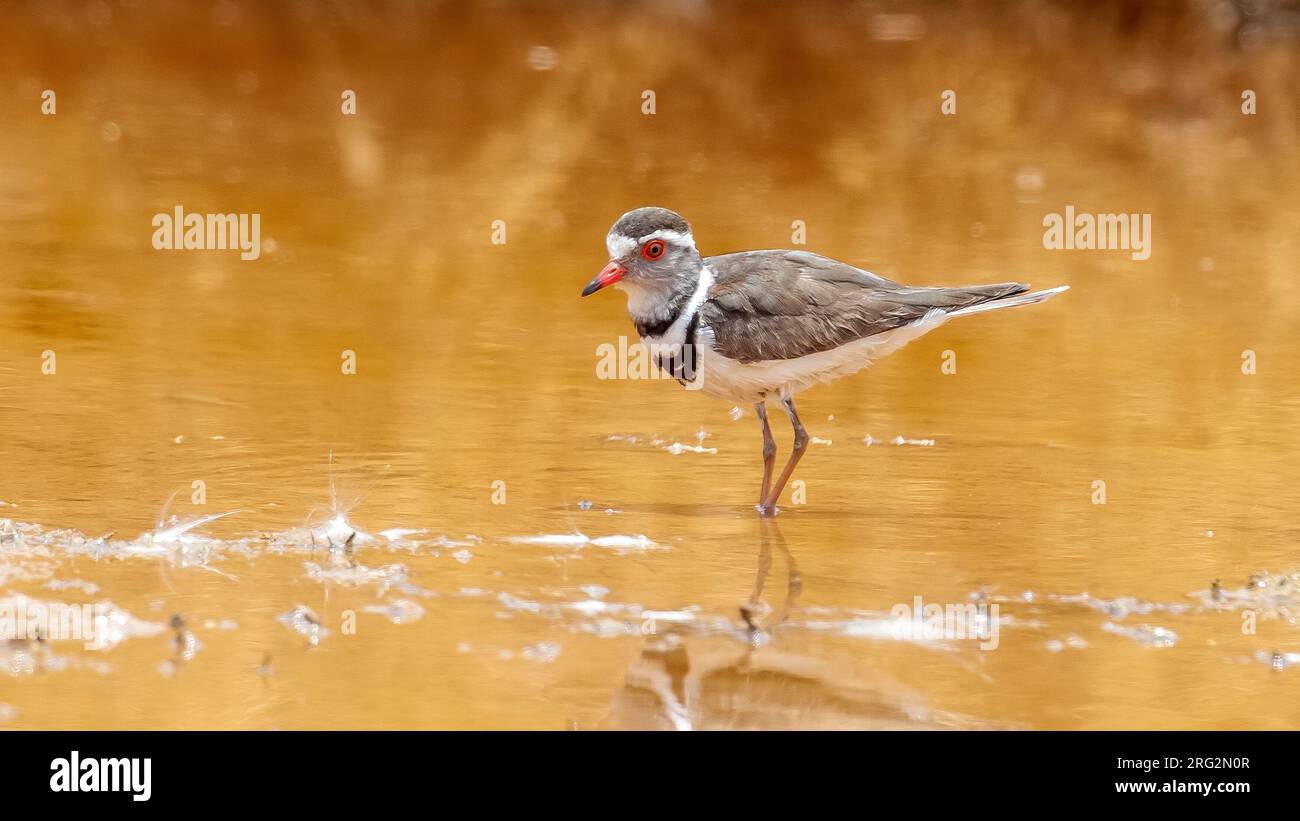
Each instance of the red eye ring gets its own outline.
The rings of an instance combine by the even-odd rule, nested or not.
[[[666,247],[664,241],[656,239],[645,244],[642,249],[642,256],[649,260],[657,260],[663,256]]]

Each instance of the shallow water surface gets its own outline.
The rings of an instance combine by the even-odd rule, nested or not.
[[[118,7],[107,24],[36,6],[15,12],[0,57],[0,150],[0,603],[100,603],[104,641],[12,641],[0,647],[0,726],[21,728],[1256,727],[1300,727],[1298,386],[1299,213],[1294,46],[1261,40],[1244,50],[1201,20],[1197,37],[1144,20],[947,12],[883,18],[868,3],[757,12],[727,5],[599,6],[579,12],[327,11],[233,3],[214,24],[189,28],[151,4]],[[671,382],[596,379],[596,347],[633,333],[619,293],[577,294],[604,261],[603,234],[621,211],[651,202],[681,210],[705,253],[790,245],[793,221],[805,223],[808,248],[917,285],[1024,280],[1073,290],[1043,305],[958,319],[860,374],[800,397],[813,444],[775,521],[755,516],[761,445],[753,412],[681,390]],[[263,256],[153,250],[151,217],[180,203],[191,211],[260,212]],[[1043,216],[1065,209],[1152,214],[1152,255],[1043,249]],[[918,604],[961,605],[996,642],[917,634],[899,613]],[[1253,119],[1238,110],[1245,83],[1262,101]],[[58,114],[39,115],[40,90],[58,89]],[[957,89],[957,115],[939,114],[940,91]],[[358,91],[358,116],[339,114],[344,88]],[[772,416],[783,460],[790,433],[777,407]],[[656,114],[641,114],[643,90],[656,91]]]

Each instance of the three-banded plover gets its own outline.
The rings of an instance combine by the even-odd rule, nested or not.
[[[661,207],[642,207],[626,213],[616,221],[606,238],[610,262],[581,292],[584,297],[612,284],[628,293],[628,311],[643,342],[653,350],[661,368],[686,385],[733,402],[753,404],[762,427],[764,469],[758,507],[760,515],[774,515],[778,499],[810,440],[795,410],[794,395],[812,385],[853,373],[956,316],[1040,302],[1065,290],[1066,286],[1030,293],[1026,284],[1014,282],[964,287],[916,287],[899,284],[847,264],[803,250],[757,250],[702,258],[696,247],[690,226],[679,214]],[[769,397],[782,402],[794,429],[793,452],[773,483],[776,448],[765,408]]]

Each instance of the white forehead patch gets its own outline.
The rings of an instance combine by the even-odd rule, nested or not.
[[[667,229],[662,229],[635,239],[612,231],[606,237],[607,249],[611,259],[617,259],[629,254],[642,244],[653,239],[661,239],[676,246],[691,249],[695,248],[693,236],[689,231],[685,233]]]
[[[606,237],[607,250],[611,259],[618,259],[628,254],[635,249],[637,242],[635,239],[611,232]]]

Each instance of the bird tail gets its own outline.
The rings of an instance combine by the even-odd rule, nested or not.
[[[958,309],[949,313],[950,317],[969,315],[998,309],[1038,303],[1046,300],[1069,289],[1068,284],[1053,288],[1034,292],[1021,292]]]

